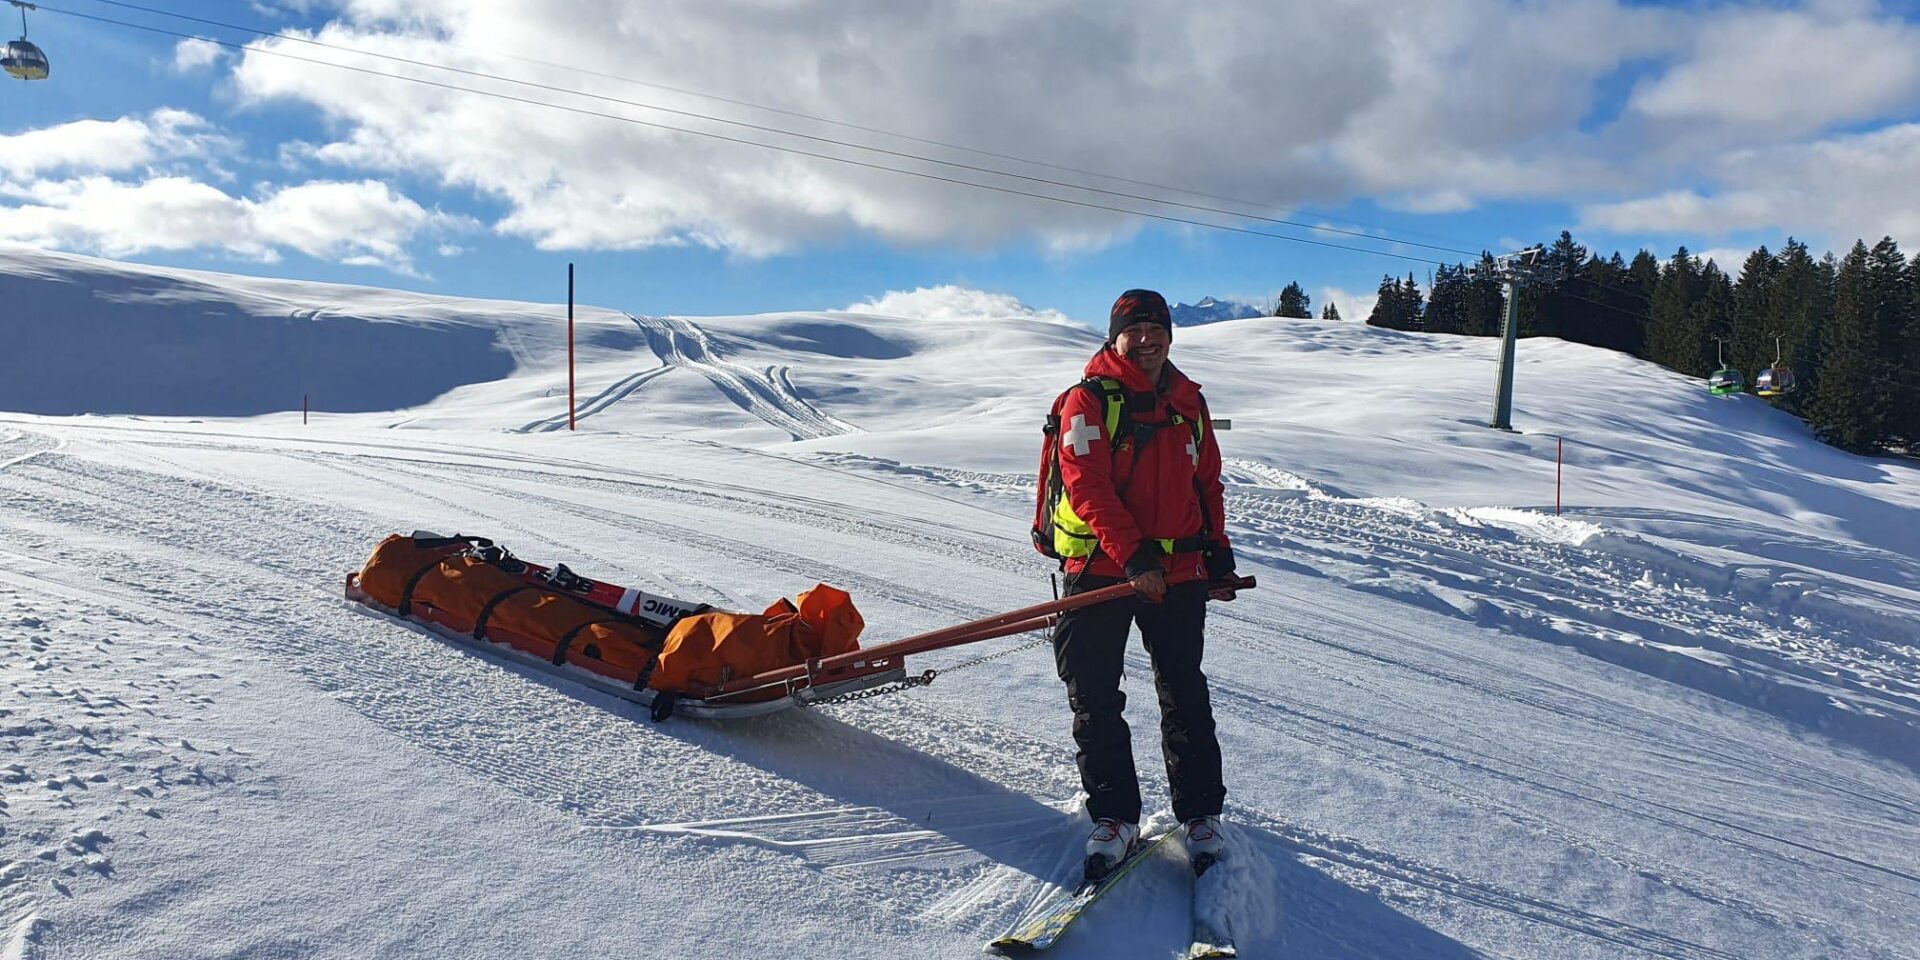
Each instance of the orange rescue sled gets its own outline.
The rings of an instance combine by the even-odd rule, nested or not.
[[[865,649],[858,646],[865,622],[847,593],[823,583],[799,595],[797,603],[781,599],[759,614],[734,613],[582,578],[560,565],[550,568],[523,561],[485,538],[417,533],[384,538],[360,570],[346,577],[346,598],[385,615],[405,619],[480,650],[546,670],[652,708],[653,716],[735,717],[762,714],[891,684],[918,685],[932,682],[934,671],[907,678],[905,655],[1049,628],[1061,612],[1128,595],[1132,587],[1122,584]],[[1254,587],[1252,577],[1215,585],[1215,595],[1228,600],[1234,590]]]

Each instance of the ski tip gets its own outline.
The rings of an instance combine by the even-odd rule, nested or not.
[[[1191,864],[1194,876],[1199,878],[1219,862],[1218,856],[1213,854],[1199,854],[1192,859]]]
[[[1208,945],[1196,944],[1186,953],[1181,955],[1181,960],[1225,960],[1225,958],[1238,958],[1237,949],[1231,945]]]

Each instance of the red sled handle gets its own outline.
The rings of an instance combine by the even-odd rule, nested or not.
[[[1129,581],[996,615],[799,665],[735,680],[699,694],[706,700],[801,679],[823,672],[882,659],[898,659],[910,655],[1012,635],[1050,627],[1062,613],[1134,595],[1135,589]],[[1209,597],[1230,600],[1237,590],[1252,589],[1258,584],[1254,577],[1236,577],[1209,583]]]

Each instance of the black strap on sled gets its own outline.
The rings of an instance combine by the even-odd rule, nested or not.
[[[649,647],[653,655],[637,677],[634,688],[637,691],[645,689],[658,665],[659,656],[669,636],[682,620],[708,612],[713,609],[712,604],[701,604],[696,607],[684,610],[669,620],[667,624],[660,628],[660,640],[658,645]],[[665,719],[665,715],[655,717],[655,722]],[[656,704],[658,700],[665,693],[656,693]],[[670,705],[667,709],[667,715],[672,709]]]
[[[410,615],[413,595],[418,585],[426,574],[436,569],[448,558],[442,555],[420,568],[409,577],[405,584],[397,611],[400,616],[405,617]]]
[[[493,541],[488,538],[459,535],[442,537],[432,537],[414,536],[410,538],[414,546],[424,549],[430,549],[457,544],[465,544],[484,548],[493,546]]]
[[[579,634],[591,626],[603,624],[631,622],[631,618],[616,614],[605,617],[584,621],[568,631],[559,641],[551,661],[556,667],[565,665],[567,651]]]
[[[530,584],[521,584],[503,591],[489,599],[480,612],[477,618],[471,636],[477,640],[484,640],[487,624],[496,607],[504,600],[516,594],[529,590],[536,589],[536,585]]]
[[[413,595],[419,583],[426,574],[439,567],[450,555],[443,555],[436,558],[410,575],[403,589],[397,611],[401,617],[410,616]],[[410,538],[415,548],[432,549],[459,544],[465,544],[483,548],[492,546],[492,541],[486,538],[457,535],[448,537],[427,537],[415,536]]]

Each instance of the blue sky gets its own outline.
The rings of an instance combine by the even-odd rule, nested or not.
[[[955,0],[906,13],[859,0],[812,0],[769,11],[679,0],[245,2],[241,0],[154,1],[169,11],[598,93],[1062,179],[1086,179],[614,82],[597,71],[994,151],[1270,204],[1268,215],[1468,250],[1549,240],[1564,228],[1597,249],[1728,252],[1797,235],[1823,249],[1886,233],[1920,244],[1920,66],[1913,6],[1854,1],[1697,5],[1439,0],[1419,4],[1216,2],[1169,13],[1144,0],[1088,8],[1040,0],[1013,22]],[[1187,302],[1209,295],[1264,302],[1290,280],[1354,318],[1384,273],[1427,275],[1440,252],[1163,207],[1170,214],[1408,255],[1413,261],[1111,215],[431,88],[262,54],[180,46],[177,39],[62,15],[68,10],[397,72],[409,68],[80,0],[59,0],[30,17],[31,36],[54,60],[51,80],[0,85],[0,239],[156,264],[514,299],[560,300],[568,261],[579,264],[581,301],[639,312],[714,314],[843,307],[891,291],[950,284],[1002,293],[1085,320],[1099,319],[1118,290],[1145,285]],[[1138,208],[1137,202],[1004,179],[1013,187]],[[680,124],[687,119],[575,99],[581,106]],[[498,58],[504,51],[580,66],[567,71]],[[500,85],[511,94],[554,102],[564,95]]]

